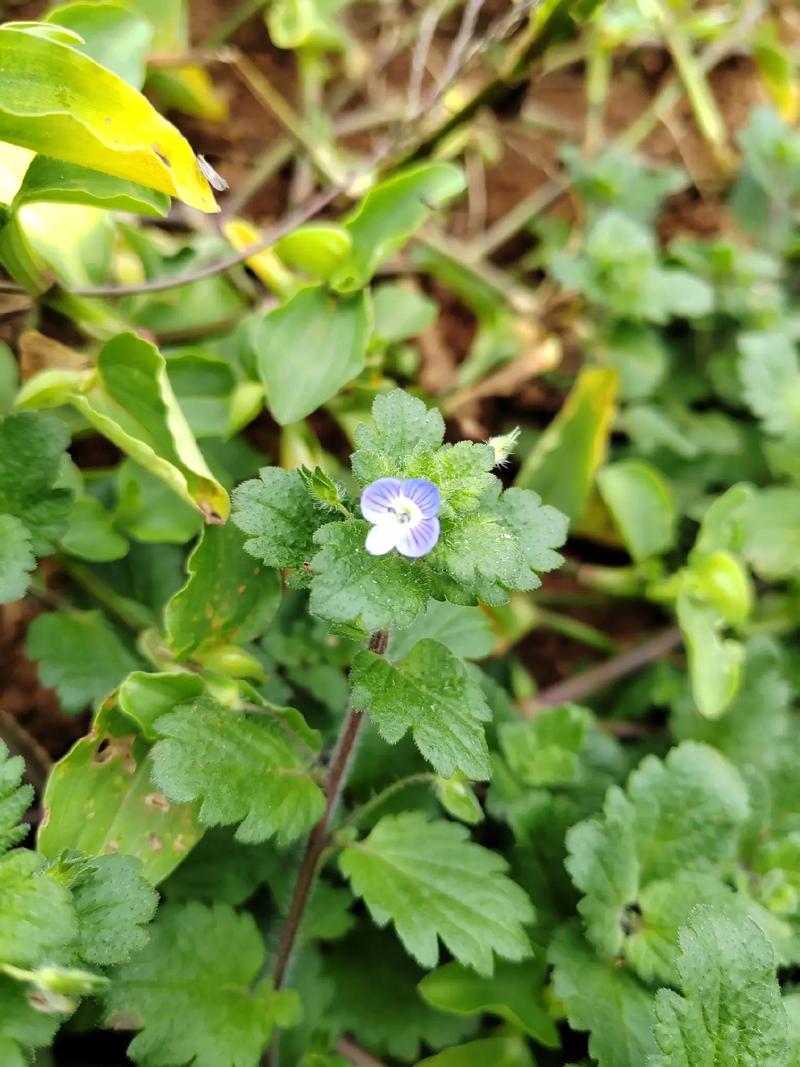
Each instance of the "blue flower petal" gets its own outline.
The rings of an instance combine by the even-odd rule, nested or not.
[[[405,528],[396,545],[397,549],[402,555],[413,558],[417,558],[425,555],[432,550],[438,541],[440,534],[440,524],[437,517],[424,518],[415,526]]]
[[[402,492],[403,483],[399,479],[387,477],[379,479],[372,483],[363,490],[360,500],[360,507],[363,517],[373,523],[379,522],[395,504],[397,498]]]
[[[441,504],[441,497],[438,487],[428,479],[422,478],[405,479],[401,484],[401,492],[417,505],[425,518],[432,518],[438,514]]]

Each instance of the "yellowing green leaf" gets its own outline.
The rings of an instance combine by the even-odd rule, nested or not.
[[[51,157],[86,166],[167,193],[206,213],[218,210],[210,188],[186,139],[139,93],[119,77],[69,45],[23,28],[15,28],[13,23],[0,27],[0,138]]]

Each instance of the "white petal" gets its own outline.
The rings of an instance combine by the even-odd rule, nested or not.
[[[396,547],[398,540],[402,537],[404,530],[403,526],[392,516],[389,520],[374,525],[367,535],[365,546],[368,553],[372,555],[384,555]]]

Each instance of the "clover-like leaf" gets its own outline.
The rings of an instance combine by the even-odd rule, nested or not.
[[[329,519],[306,488],[299,473],[274,467],[261,469],[259,478],[246,481],[235,490],[233,496],[233,521],[248,537],[244,545],[247,552],[274,568],[301,567],[310,560],[315,551],[313,536],[315,530]]]
[[[373,404],[371,421],[361,424],[356,431],[357,450],[352,457],[353,471],[360,482],[365,484],[386,476],[405,477],[410,464],[441,446],[444,434],[444,421],[438,409],[428,409],[424,402],[399,389],[388,394],[377,396]]]
[[[28,827],[19,825],[23,815],[32,802],[34,794],[31,786],[21,784],[22,776],[24,772],[24,762],[21,756],[10,757],[6,744],[0,739],[0,855],[12,847],[24,838],[28,831]]]
[[[46,872],[44,859],[36,853],[25,849],[16,849],[0,858],[0,899],[3,903],[0,913],[0,961],[22,967],[30,967],[49,960],[65,949],[77,936],[77,922],[68,889],[51,879]]]
[[[410,730],[420,751],[438,773],[449,779],[458,769],[472,779],[481,780],[490,778],[489,754],[482,723],[491,719],[491,711],[477,682],[471,677],[463,663],[438,641],[426,639],[417,643],[401,663],[394,664],[370,651],[357,653],[351,673],[354,706],[360,710],[368,710],[381,736],[392,745]]]
[[[157,894],[142,876],[140,862],[133,857],[117,854],[95,857],[85,863],[70,886],[79,924],[78,952],[87,963],[102,966],[124,963],[146,944],[148,935],[144,928],[154,915],[158,901]]]
[[[515,961],[530,955],[529,941],[523,927],[533,919],[533,910],[525,892],[505,875],[506,864],[501,856],[469,841],[467,828],[454,823],[428,820],[422,813],[413,812],[383,817],[366,838],[344,848],[339,864],[355,893],[363,898],[377,926],[385,927],[391,920],[404,947],[424,967],[435,967],[439,957],[438,938],[457,959],[482,974],[492,974],[495,954]]]
[[[655,1035],[661,1054],[655,1054],[648,1062],[649,1067],[752,1067],[759,1064],[781,1067],[787,1063],[787,1021],[776,976],[773,950],[762,930],[750,919],[737,920],[711,907],[699,906],[679,934],[681,952],[678,961],[681,993],[661,988],[655,997],[656,1020]]]
[[[264,714],[248,715],[227,709],[208,697],[201,697],[193,705],[183,705],[158,719],[154,728],[161,738],[153,749],[153,779],[170,800],[181,802],[200,801],[199,820],[207,826],[240,823],[236,835],[242,842],[259,842],[275,835],[284,844],[306,832],[321,815],[326,801],[308,766],[314,754],[292,724],[300,715],[291,709],[264,709]]]
[[[106,1016],[113,1025],[115,1017],[136,1020],[140,1031],[129,1046],[128,1055],[136,1064],[192,1064],[196,1067],[249,1067],[257,1062],[276,1025],[290,1025],[297,1018],[297,995],[289,991],[275,992],[269,980],[261,978],[265,949],[253,917],[220,903],[213,906],[192,902],[164,905],[152,927],[149,944],[128,963],[115,970],[106,998]]]

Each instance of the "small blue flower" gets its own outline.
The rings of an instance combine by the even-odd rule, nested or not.
[[[395,548],[403,555],[409,557],[421,557],[432,550],[440,537],[440,524],[437,515],[442,501],[436,484],[424,478],[417,478],[402,480],[388,477],[376,480],[363,490],[360,501],[361,513],[373,525],[366,539],[366,550],[373,555],[383,555]]]

